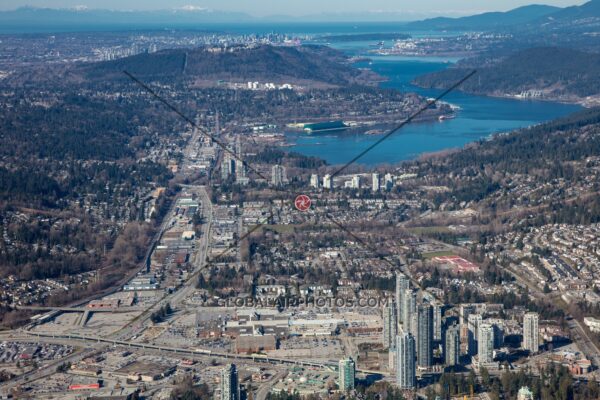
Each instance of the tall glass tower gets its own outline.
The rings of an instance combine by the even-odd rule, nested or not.
[[[396,359],[396,382],[399,388],[404,389],[411,389],[416,388],[416,375],[415,352],[415,342],[414,337],[409,333],[401,330],[396,338],[396,350],[397,354]]]
[[[221,400],[240,400],[240,396],[238,380],[238,376],[237,369],[235,364],[227,364],[221,372],[221,379],[220,383],[221,393]]]
[[[418,306],[417,311],[417,362],[418,366],[427,368],[433,366],[433,308],[428,304],[423,304]]]
[[[339,389],[345,392],[354,389],[355,385],[355,363],[351,357],[346,358],[339,361]]]

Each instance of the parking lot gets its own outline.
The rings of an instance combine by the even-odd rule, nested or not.
[[[73,347],[60,345],[50,344],[24,343],[20,342],[7,342],[5,341],[0,343],[0,363],[4,364],[13,363],[20,361],[46,361],[57,360],[67,356],[73,352]]]
[[[343,356],[343,351],[342,344],[340,340],[327,337],[314,337],[310,338],[293,338],[281,341],[279,349],[270,353],[275,354],[281,357],[309,357],[312,359],[318,358],[323,359],[328,359]]]

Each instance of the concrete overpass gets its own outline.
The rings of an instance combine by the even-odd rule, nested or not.
[[[181,348],[169,346],[141,343],[130,341],[106,338],[95,336],[88,336],[76,334],[53,334],[47,333],[27,332],[28,335],[42,340],[45,338],[50,339],[74,341],[80,341],[90,344],[106,344],[114,346],[121,346],[141,349],[156,350],[162,352],[187,356],[206,356],[231,360],[250,361],[258,363],[264,363],[288,365],[294,365],[335,371],[339,368],[337,362],[297,360],[275,357],[271,357],[266,355],[256,354],[249,355],[243,354],[235,354],[208,350],[195,348]],[[390,374],[385,371],[378,371],[357,369],[356,372],[366,374],[375,374],[385,376]]]
[[[79,312],[83,313],[88,312],[97,312],[120,313],[138,312],[142,312],[145,310],[141,308],[126,307],[112,308],[106,308],[100,307],[96,308],[92,307],[61,307],[39,306],[17,306],[16,308],[19,310],[44,311],[74,312]]]
[[[121,308],[83,307],[60,307],[38,306],[19,306],[15,309],[21,310],[38,311],[49,312],[40,319],[32,321],[34,325],[38,323],[53,319],[62,313],[82,313],[81,317],[77,318],[76,325],[81,326],[85,326],[92,313],[120,313],[141,312],[145,311],[140,308],[125,307]]]

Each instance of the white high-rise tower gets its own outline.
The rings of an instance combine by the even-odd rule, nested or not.
[[[384,307],[383,312],[383,345],[385,349],[388,349],[394,347],[397,333],[397,319],[395,314],[394,305],[391,301]]]
[[[396,359],[396,384],[402,389],[412,389],[416,387],[416,374],[415,351],[415,341],[413,336],[409,333],[401,330],[396,338],[396,350],[397,354]]]
[[[404,293],[408,290],[410,285],[408,277],[404,274],[400,272],[397,272],[396,277],[395,299],[396,303],[396,309],[398,324],[403,321],[403,311]]]
[[[378,192],[380,189],[380,178],[378,173],[373,173],[372,176],[372,191],[374,192]]]
[[[228,364],[221,372],[221,379],[220,383],[221,393],[221,400],[239,400],[240,398],[237,369],[235,364]]]
[[[480,323],[478,329],[478,359],[480,364],[491,363],[493,362],[494,336],[494,330],[492,325],[487,323]]]
[[[530,351],[532,353],[537,353],[539,349],[539,315],[534,312],[529,312],[524,315],[523,326],[523,348]]]

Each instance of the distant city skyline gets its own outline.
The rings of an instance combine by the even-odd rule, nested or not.
[[[529,0],[491,0],[487,1],[455,0],[451,2],[439,0],[423,0],[419,2],[380,0],[372,0],[366,5],[364,1],[356,0],[329,0],[324,2],[316,0],[304,0],[297,2],[282,2],[278,0],[229,0],[225,2],[218,0],[176,0],[167,2],[163,0],[47,0],[4,0],[0,6],[0,10],[6,11],[26,6],[49,8],[79,8],[125,10],[160,10],[175,9],[194,10],[207,9],[231,12],[240,12],[259,17],[282,15],[295,16],[307,16],[320,14],[377,13],[394,13],[402,15],[407,19],[441,15],[450,16],[461,16],[475,14],[490,11],[504,11],[530,4],[543,4],[563,7],[584,4],[586,0],[547,0],[543,1]]]

